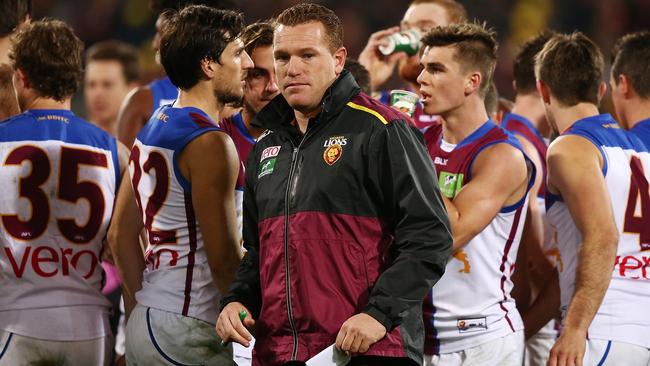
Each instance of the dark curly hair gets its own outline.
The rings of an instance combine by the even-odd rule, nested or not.
[[[33,22],[17,33],[12,40],[12,48],[9,56],[12,61],[14,69],[20,70],[24,73],[32,88],[42,97],[51,98],[58,101],[62,101],[72,96],[77,90],[81,82],[83,73],[82,65],[84,44],[67,24],[59,20],[44,19],[40,21]]]
[[[203,5],[218,9],[229,10],[239,10],[238,0],[150,0],[149,4],[154,13],[158,14],[167,9],[180,10],[189,5]]]
[[[243,14],[230,11],[216,9],[201,5],[191,5],[178,12],[169,9],[162,14],[167,19],[161,32],[160,52],[161,62],[168,76],[174,85],[183,90],[190,89],[203,79],[203,75],[200,65],[202,61],[206,60],[220,63],[220,56],[229,43],[237,38],[243,27]]]

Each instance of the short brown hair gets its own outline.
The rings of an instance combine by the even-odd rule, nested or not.
[[[592,103],[597,105],[599,101],[599,87],[602,79],[604,64],[603,57],[598,47],[590,39],[580,32],[575,32],[569,35],[563,34],[556,35],[550,39],[536,56],[535,70],[536,78],[545,83],[558,101],[567,106],[572,106],[582,102]]]
[[[650,98],[650,31],[643,31],[635,33],[628,34],[620,38],[615,44],[612,53],[612,74],[614,78],[614,82],[618,85],[618,78],[622,73],[629,78],[635,92],[642,98]]]
[[[31,86],[41,97],[50,98],[58,101],[62,101],[71,96],[76,92],[81,82],[83,72],[82,68],[83,42],[78,38],[67,24],[59,20],[44,20],[33,22],[17,33],[12,42],[12,48],[10,55],[14,69],[20,69],[29,81]]]
[[[454,60],[459,61],[465,70],[472,68],[478,68],[481,73],[482,77],[481,83],[479,89],[479,96],[484,97],[492,81],[497,59],[497,51],[498,45],[496,40],[494,31],[485,27],[485,25],[474,23],[463,23],[436,27],[427,32],[422,39],[423,46],[432,47],[443,47],[450,46],[455,48]]]
[[[272,46],[273,42],[273,36],[274,30],[273,25],[269,22],[257,22],[249,25],[244,28],[241,33],[241,39],[244,45],[245,50],[250,56],[257,47],[263,47]]]
[[[516,83],[516,92],[519,94],[528,94],[536,92],[535,63],[535,57],[543,48],[547,41],[553,37],[556,33],[552,31],[546,31],[542,33],[524,43],[521,48],[520,52],[516,55],[513,67],[514,79]]]
[[[107,41],[99,42],[90,47],[86,52],[86,65],[93,61],[117,61],[122,67],[123,75],[127,83],[133,82],[138,80],[140,76],[140,67],[139,67],[137,50],[134,46],[117,40],[109,40]]]
[[[307,3],[300,3],[289,8],[280,13],[276,20],[276,25],[295,26],[311,22],[319,22],[325,27],[325,34],[328,39],[329,47],[332,53],[343,46],[344,34],[343,27],[340,18],[331,10],[319,4]]]
[[[413,0],[410,5],[425,4],[435,4],[439,5],[445,9],[447,13],[447,17],[450,24],[454,24],[467,22],[467,12],[464,6],[458,2],[454,0]]]

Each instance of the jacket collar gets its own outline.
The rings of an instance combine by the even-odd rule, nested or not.
[[[321,120],[328,121],[339,115],[340,113],[351,98],[359,93],[360,89],[351,73],[346,70],[345,69],[326,91],[322,103],[323,107],[321,113],[314,119],[321,122]],[[255,117],[251,123],[254,127],[260,127],[275,131],[293,129],[291,123],[294,118],[294,111],[288,103],[282,94],[279,94],[262,109]]]

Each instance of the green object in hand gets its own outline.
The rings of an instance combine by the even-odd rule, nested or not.
[[[240,321],[244,322],[243,321],[246,317],[248,315],[246,310],[240,310],[239,315]],[[229,341],[223,340],[221,342],[221,346],[224,347],[229,343]]]

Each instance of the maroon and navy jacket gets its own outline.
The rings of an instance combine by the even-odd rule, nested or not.
[[[446,212],[435,182],[435,171],[426,150],[400,113],[361,93],[351,74],[345,71],[325,93],[320,114],[310,120],[304,136],[293,126],[294,112],[280,94],[255,117],[254,124],[269,129],[258,140],[247,161],[244,203],[244,240],[248,251],[222,304],[238,301],[247,306],[256,320],[257,332],[253,365],[279,365],[291,360],[305,361],[333,343],[342,324],[353,315],[364,312],[372,316],[385,326],[388,332],[384,338],[372,346],[366,355],[409,358],[416,364],[422,364],[424,339],[421,300],[443,273],[451,251],[452,240]]]
[[[542,168],[542,172],[538,172],[542,175],[542,182],[537,196],[543,199],[545,198],[546,186],[546,156],[548,145],[544,138],[531,122],[523,116],[512,113],[506,113],[503,117],[500,126],[506,130],[524,138],[532,144],[536,150],[540,159]]]

